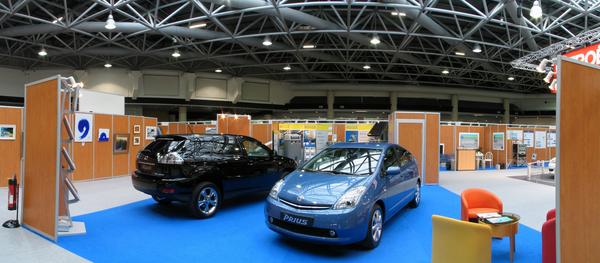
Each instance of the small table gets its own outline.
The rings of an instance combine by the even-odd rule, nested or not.
[[[485,219],[480,218],[478,221],[480,224],[484,224],[490,226],[492,231],[492,237],[496,238],[500,238],[509,237],[510,239],[510,262],[513,262],[514,255],[515,249],[515,236],[518,232],[518,228],[519,224],[520,216],[516,214],[512,213],[503,213],[500,215],[504,216],[509,217],[513,219],[513,221],[504,223],[498,223],[494,224],[489,222]]]

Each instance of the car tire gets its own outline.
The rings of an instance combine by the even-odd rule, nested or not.
[[[419,206],[421,199],[421,186],[420,182],[417,182],[416,190],[415,195],[413,198],[413,200],[409,203],[409,207],[412,208],[416,208]]]
[[[192,215],[197,218],[203,219],[211,217],[217,212],[221,205],[222,198],[221,197],[221,193],[219,189],[215,184],[208,182],[202,182],[195,187],[192,193],[191,203],[189,204]]]
[[[167,205],[171,203],[172,201],[169,199],[165,197],[161,197],[156,195],[153,195],[152,197],[158,204],[163,205]]]
[[[377,247],[380,243],[383,232],[383,211],[381,207],[376,203],[371,210],[369,219],[367,235],[360,245],[368,249],[373,249]]]

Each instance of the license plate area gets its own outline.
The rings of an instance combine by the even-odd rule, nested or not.
[[[285,222],[302,226],[312,226],[313,224],[314,219],[312,218],[295,215],[281,212],[283,213],[280,214],[280,219]]]

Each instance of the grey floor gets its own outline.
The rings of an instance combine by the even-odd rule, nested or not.
[[[546,211],[554,207],[555,193],[554,187],[510,178],[507,176],[526,175],[525,169],[503,171],[445,172],[440,173],[440,185],[453,192],[458,194],[465,189],[473,187],[485,188],[497,194],[504,202],[505,211],[509,211],[521,215],[522,223],[539,231],[544,221]],[[45,239],[22,228],[16,229],[7,229],[0,227],[0,262],[89,262]],[[77,182],[76,186],[81,196],[81,202],[71,205],[71,212],[73,216],[99,211],[141,200],[148,198],[148,196],[140,193],[132,188],[129,176],[90,182]],[[15,214],[6,210],[7,196],[7,188],[0,188],[0,223],[6,220],[14,218]]]

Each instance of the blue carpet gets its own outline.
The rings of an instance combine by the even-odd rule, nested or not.
[[[431,214],[437,214],[456,218],[460,217],[460,204],[458,196],[439,186],[428,186],[423,188],[423,198],[420,207],[416,209],[404,209],[385,225],[383,239],[379,247],[371,251],[364,250],[355,245],[339,247],[307,244],[286,239],[269,230],[264,223],[264,195],[228,203],[216,216],[207,220],[197,220],[189,217],[185,205],[160,206],[150,199],[94,213],[75,217],[76,220],[86,222],[87,234],[82,236],[60,237],[59,245],[72,252],[95,262],[296,262],[430,262],[431,248]],[[521,225],[516,240],[515,262],[541,262],[541,234],[533,229]],[[501,240],[493,240],[493,262],[509,262],[509,238]]]

